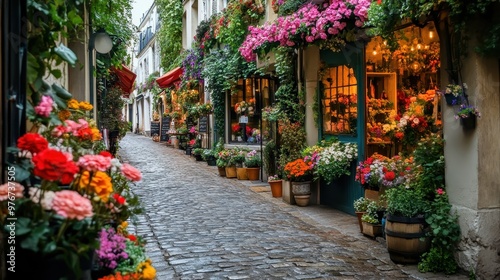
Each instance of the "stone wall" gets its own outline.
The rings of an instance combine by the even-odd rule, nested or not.
[[[470,104],[477,106],[483,116],[477,120],[477,126],[473,131],[467,132],[462,129],[459,120],[455,119],[456,108],[443,104],[444,136],[446,143],[445,149],[446,169],[446,187],[451,203],[459,216],[459,221],[462,233],[462,239],[459,245],[456,258],[461,268],[467,271],[473,271],[478,279],[500,279],[500,181],[498,177],[500,170],[500,85],[499,58],[482,57],[474,52],[474,42],[469,43],[469,55],[464,60],[462,72],[463,82],[467,83]],[[450,82],[447,78],[446,72],[442,70],[441,88]],[[447,69],[447,62],[442,58],[442,69]]]

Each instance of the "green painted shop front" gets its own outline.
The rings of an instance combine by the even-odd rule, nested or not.
[[[350,214],[354,214],[353,201],[358,198],[364,195],[364,190],[359,183],[355,181],[355,171],[357,163],[365,159],[365,73],[365,52],[363,43],[358,45],[349,45],[340,52],[334,52],[327,50],[320,51],[320,58],[324,68],[339,68],[348,69],[354,74],[357,83],[356,92],[357,105],[352,107],[357,109],[357,114],[356,119],[352,119],[351,131],[348,133],[334,133],[325,130],[325,106],[332,106],[331,103],[327,104],[323,101],[325,96],[323,81],[319,80],[318,91],[319,112],[318,125],[318,139],[328,139],[335,137],[344,142],[356,143],[358,146],[358,160],[351,164],[351,175],[347,176],[345,175],[329,184],[323,181],[320,182],[320,203]]]

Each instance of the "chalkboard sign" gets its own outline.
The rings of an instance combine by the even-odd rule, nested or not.
[[[207,133],[208,131],[208,116],[206,115],[199,117],[199,132],[202,133]]]
[[[160,122],[156,121],[152,121],[154,122],[151,122],[151,136],[160,135]]]
[[[170,116],[165,116],[167,117],[162,117],[161,128],[160,141],[168,141],[168,136],[167,132],[168,132],[170,128],[170,124],[171,120]]]
[[[193,119],[191,118],[187,118],[186,121],[186,126],[188,130],[188,132],[191,128],[191,127],[195,126],[195,123]]]

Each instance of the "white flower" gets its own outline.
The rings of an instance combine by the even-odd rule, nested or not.
[[[405,127],[407,124],[407,120],[405,118],[401,118],[400,123],[399,123],[401,127]]]
[[[414,124],[418,125],[419,123],[419,119],[418,118],[414,118],[413,121]]]
[[[44,191],[43,197],[41,200],[40,198],[42,190],[38,188],[30,188],[29,191],[30,199],[35,203],[40,203],[42,208],[45,210],[51,210],[52,208],[52,202],[55,196],[55,192],[51,191]]]

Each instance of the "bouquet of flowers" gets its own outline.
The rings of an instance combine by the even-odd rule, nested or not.
[[[245,164],[245,166],[250,168],[259,167],[262,165],[262,161],[256,150],[251,150],[253,151],[248,152],[246,156],[244,164]]]
[[[233,135],[238,136],[242,136],[241,125],[240,127],[239,123],[236,123],[232,125],[231,129],[233,133]]]
[[[234,108],[235,112],[239,115],[246,115],[253,116],[254,112],[254,100],[252,99],[248,102],[244,101],[244,100],[239,102],[235,104]]]

